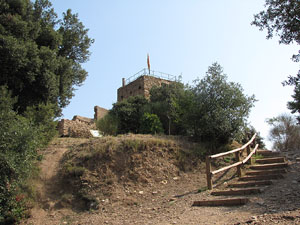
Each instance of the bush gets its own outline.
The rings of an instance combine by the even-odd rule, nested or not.
[[[155,114],[145,113],[141,119],[141,124],[140,133],[147,134],[156,134],[163,133],[163,129],[162,124],[157,115]]]
[[[288,114],[282,114],[277,117],[273,118],[267,120],[268,124],[272,126],[272,127],[269,134],[269,140],[273,142],[273,148],[278,151],[299,150],[300,146],[300,127],[297,123],[297,120],[292,116]]]
[[[118,130],[118,122],[115,116],[114,116],[110,113],[109,112],[106,116],[101,119],[97,121],[97,126],[98,130],[102,132],[105,135],[116,135]]]
[[[116,119],[117,117],[118,125],[118,134],[133,133],[138,133],[140,128],[140,121],[145,111],[145,107],[147,106],[148,102],[143,96],[132,96],[120,102],[113,104],[113,108],[110,112]]]
[[[13,104],[15,103],[15,99],[11,98],[8,89],[2,86],[0,89],[0,146],[0,224],[8,224],[18,221],[23,215],[25,208],[26,199],[24,196],[23,189],[26,184],[26,180],[32,172],[35,167],[35,160],[37,156],[37,149],[45,145],[45,137],[49,138],[48,133],[44,133],[44,127],[33,122],[35,118],[28,118],[17,114],[13,109]]]
[[[203,79],[194,81],[195,85],[191,89],[194,94],[193,107],[189,113],[189,119],[187,122],[191,128],[193,136],[201,141],[210,142],[215,145],[214,149],[218,149],[218,145],[222,145],[228,143],[238,133],[241,128],[245,127],[246,120],[255,101],[254,96],[249,97],[244,94],[240,84],[227,81],[227,77],[223,72],[222,68],[219,64],[215,63],[208,69],[206,76]]]

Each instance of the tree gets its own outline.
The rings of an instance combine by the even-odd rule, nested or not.
[[[171,134],[175,135],[182,134],[180,135],[186,134],[186,130],[184,118],[191,105],[190,104],[191,102],[189,96],[189,90],[185,88],[183,84],[179,82],[173,82],[168,85],[154,86],[150,91],[150,104],[151,112],[157,115],[162,123],[166,134]]]
[[[163,133],[163,129],[161,121],[160,121],[158,116],[156,114],[144,113],[144,114],[141,119],[141,122],[140,133],[147,134],[158,134]]]
[[[26,193],[24,193],[24,189],[26,189],[26,178],[31,174],[34,167],[37,156],[37,149],[45,146],[55,133],[52,132],[53,120],[50,120],[47,108],[47,106],[38,106],[38,114],[36,108],[29,108],[25,116],[18,115],[13,109],[16,99],[11,97],[11,94],[7,87],[0,86],[0,169],[0,224],[12,224],[17,221],[23,216],[23,212],[26,208]],[[50,116],[54,116],[51,112]]]
[[[61,113],[61,109],[67,105],[72,97],[75,87],[81,85],[87,76],[87,72],[80,65],[88,60],[90,53],[88,49],[93,42],[87,35],[88,31],[79,20],[77,14],[72,14],[70,10],[63,14],[63,20],[58,20],[53,8],[48,0],[37,0],[33,3],[29,0],[1,0],[0,3],[0,75],[0,85],[6,85],[12,92],[13,97],[18,97],[14,107],[19,113],[23,113],[28,106],[36,106],[40,104],[48,105],[52,103],[57,116]]]
[[[275,35],[279,35],[279,44],[290,44],[294,42],[300,45],[300,2],[297,0],[266,0],[266,5],[265,3],[266,10],[259,13],[254,16],[254,20],[251,24],[257,26],[261,30],[267,29],[267,39],[271,38]],[[300,113],[300,72],[299,70],[297,76],[289,76],[287,81],[283,81],[283,85],[294,85],[294,95],[292,95],[295,101],[288,102],[288,108],[294,113]],[[296,62],[300,62],[300,50],[297,54],[293,55],[292,59]],[[298,116],[298,120],[300,123],[300,117]]]
[[[300,126],[298,125],[297,124],[297,120],[292,116],[288,114],[282,114],[278,116],[267,120],[268,124],[272,126],[272,127],[269,134],[269,140],[273,142],[273,148],[278,151],[280,151],[299,150],[300,146]]]
[[[108,114],[104,116],[104,117],[97,121],[97,128],[105,135],[116,135],[118,130],[118,121],[116,117],[111,114],[113,113],[108,113]]]
[[[192,130],[194,137],[203,141],[210,142],[216,147],[220,144],[226,144],[241,128],[245,126],[246,120],[255,101],[255,97],[253,96],[249,97],[244,94],[240,84],[231,82],[227,82],[227,76],[223,73],[223,69],[218,63],[214,63],[209,67],[205,77],[203,79],[194,81],[194,85],[190,90],[194,93],[193,108],[189,113],[189,124]]]
[[[146,111],[146,109],[148,102],[143,96],[133,96],[120,102],[113,104],[113,107],[109,113],[111,113],[114,118],[116,118],[118,122],[118,133],[122,134],[131,132],[132,133],[138,133],[141,126],[141,119],[144,114]]]

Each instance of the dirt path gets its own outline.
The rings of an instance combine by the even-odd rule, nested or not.
[[[76,212],[67,207],[60,205],[60,200],[63,196],[59,189],[57,174],[59,163],[63,155],[71,146],[85,142],[88,140],[56,139],[44,153],[44,158],[41,164],[41,178],[37,185],[40,196],[39,204],[32,209],[32,217],[22,223],[24,224],[43,225],[72,224],[76,225],[107,224],[117,225],[134,224],[158,224],[162,225],[177,224],[185,225],[186,224],[235,224],[300,224],[300,164],[295,161],[296,155],[290,158],[290,162],[289,172],[284,179],[275,181],[275,184],[267,188],[263,194],[253,196],[250,203],[244,206],[236,207],[191,207],[193,201],[207,199],[211,198],[209,191],[205,191],[198,193],[199,188],[204,187],[206,182],[204,166],[201,170],[187,173],[180,173],[178,176],[160,183],[151,183],[142,187],[136,187],[137,189],[126,194],[116,195],[106,199],[99,199],[100,203],[99,209],[82,212]],[[126,189],[126,187],[121,186],[116,188],[122,189]]]

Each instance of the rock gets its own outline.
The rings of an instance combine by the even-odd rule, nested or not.
[[[161,181],[161,183],[165,185],[169,182],[167,180],[165,180]]]
[[[179,180],[179,177],[174,177],[173,180],[175,181]]]
[[[143,191],[139,191],[139,195],[140,193],[141,195],[145,193]]]

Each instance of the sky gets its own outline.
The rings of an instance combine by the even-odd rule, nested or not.
[[[69,7],[73,13],[78,13],[80,21],[89,29],[88,36],[96,40],[90,49],[92,54],[89,61],[83,65],[89,75],[83,85],[78,87],[70,103],[63,111],[63,118],[70,119],[75,115],[79,115],[92,118],[94,113],[93,108],[96,104],[109,110],[117,100],[117,90],[122,84],[122,78],[128,78],[147,66],[147,53],[150,57],[151,69],[175,75],[182,75],[182,82],[192,84],[193,80],[204,77],[207,70],[212,63],[217,62],[222,66],[230,81],[240,83],[247,95],[255,95],[257,101],[252,109],[248,120],[250,124],[256,128],[265,139],[269,148],[271,143],[266,140],[270,128],[266,122],[267,119],[289,111],[286,106],[288,101],[292,101],[293,87],[283,87],[281,83],[290,75],[295,75],[299,69],[299,65],[291,60],[292,55],[298,52],[299,46],[293,45],[278,45],[278,36],[270,40],[266,40],[266,31],[261,31],[256,27],[251,25],[254,15],[264,9],[264,0],[151,0],[89,0],[85,1],[77,0],[50,0],[59,18]]]

